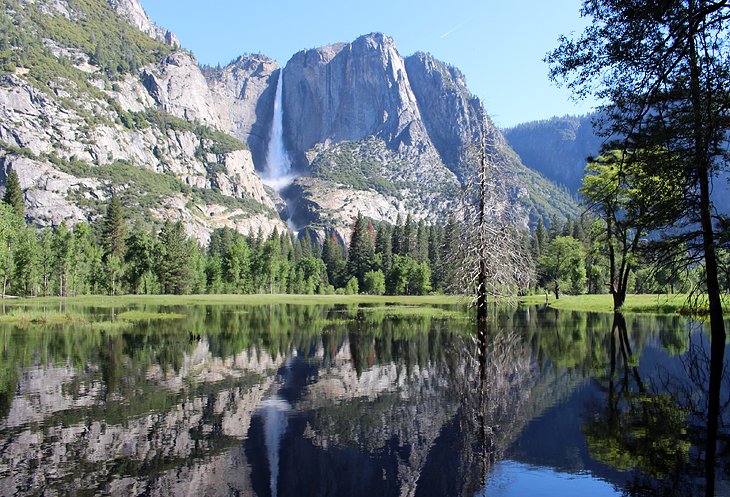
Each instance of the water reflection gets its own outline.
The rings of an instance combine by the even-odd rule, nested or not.
[[[457,313],[399,312],[363,306],[271,306],[240,307],[204,306],[186,309],[142,309],[150,311],[183,311],[188,317],[183,321],[143,321],[130,326],[59,325],[0,328],[4,343],[0,356],[0,495],[91,493],[117,495],[476,495],[532,495],[553,487],[564,495],[580,495],[586,489],[608,495],[614,488],[627,495],[693,495],[703,488],[706,403],[703,370],[709,348],[704,332],[679,318],[596,315],[539,308],[503,310],[475,334],[474,323]],[[109,321],[123,309],[84,308],[88,321]],[[727,464],[727,453],[720,451],[721,467]],[[719,489],[723,488],[724,475],[718,475]]]

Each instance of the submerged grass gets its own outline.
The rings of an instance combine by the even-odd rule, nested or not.
[[[385,306],[367,306],[359,307],[360,310],[366,313],[392,317],[408,317],[412,316],[437,318],[441,319],[446,318],[468,318],[467,314],[462,311],[453,310],[436,307],[421,305],[387,305]]]
[[[147,320],[171,320],[182,319],[186,317],[184,314],[174,313],[157,312],[135,311],[126,311],[117,315],[117,319],[129,322]]]
[[[0,323],[15,324],[23,326],[30,325],[50,325],[55,324],[86,323],[86,319],[82,315],[68,312],[14,310],[6,314],[0,315]]]

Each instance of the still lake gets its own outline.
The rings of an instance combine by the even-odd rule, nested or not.
[[[703,493],[708,342],[702,324],[676,316],[629,316],[615,324],[613,315],[563,311],[540,307],[494,308],[482,342],[476,339],[475,325],[457,306],[281,305],[203,305],[183,307],[130,306],[126,308],[70,306],[60,309],[77,317],[71,324],[0,324],[0,495],[383,496],[531,496],[698,495]],[[727,437],[722,435],[719,447],[717,495],[730,495],[723,468],[729,467]],[[184,318],[124,321],[124,310],[184,313]],[[728,388],[724,387],[720,404],[728,406]]]

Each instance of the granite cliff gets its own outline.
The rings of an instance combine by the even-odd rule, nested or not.
[[[204,242],[215,227],[230,226],[244,232],[285,230],[282,217],[291,216],[296,227],[337,227],[344,236],[357,210],[375,219],[394,222],[399,212],[439,223],[458,208],[461,192],[471,176],[473,145],[479,133],[480,101],[469,92],[462,73],[424,53],[401,57],[392,39],[376,32],[345,43],[297,52],[283,68],[264,55],[243,55],[222,68],[201,67],[191,53],[181,48],[176,36],[149,20],[138,0],[37,0],[5,1],[4,42],[0,55],[0,162],[3,179],[11,167],[19,173],[29,220],[40,226],[94,219],[108,196],[116,191],[137,218],[154,223],[169,218],[182,220],[188,232]],[[525,226],[542,216],[575,214],[576,206],[571,197],[522,164],[503,139],[497,146],[496,182],[505,194],[499,198],[516,223]],[[299,178],[279,193],[263,184],[277,82],[283,69],[283,141]]]

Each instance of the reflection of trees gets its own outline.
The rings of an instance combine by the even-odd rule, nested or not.
[[[653,393],[641,377],[635,357],[632,351],[625,318],[619,313],[615,313],[610,336],[609,367],[608,373],[601,383],[606,395],[605,407],[599,408],[593,418],[583,426],[587,446],[592,457],[601,462],[623,471],[637,469],[645,475],[658,481],[637,478],[629,488],[629,493],[644,492],[659,481],[679,478],[683,473],[689,458],[690,445],[687,420],[688,412],[677,403],[675,398],[666,393]]]
[[[496,330],[495,325],[481,319],[477,324],[476,347],[465,347],[462,352],[463,360],[454,372],[454,385],[460,393],[462,416],[462,444],[472,449],[462,451],[461,471],[464,476],[461,495],[472,494],[483,485],[492,465],[502,458],[509,445],[514,441],[528,420],[524,416],[536,374],[530,352],[520,336],[513,331]]]

